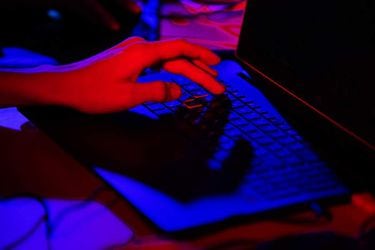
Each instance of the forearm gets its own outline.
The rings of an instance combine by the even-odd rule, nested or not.
[[[43,66],[25,71],[0,72],[0,106],[39,105],[57,105],[72,108],[82,112],[91,113],[105,113],[122,111],[150,101],[157,102],[173,101],[181,96],[181,88],[174,83],[167,82],[162,79],[139,84],[137,80],[144,70],[161,64],[163,69],[172,73],[182,75],[195,82],[214,94],[222,94],[226,88],[215,79],[217,72],[210,67],[220,62],[220,58],[206,48],[191,44],[183,40],[178,40],[154,42],[146,42],[141,37],[130,38],[115,46],[97,55],[76,63],[63,66]]]
[[[48,104],[57,105],[64,105],[64,101],[62,87],[66,79],[66,75],[50,68],[48,71],[38,68],[38,69],[7,72],[0,72],[0,107],[12,106],[35,105],[44,105]]]

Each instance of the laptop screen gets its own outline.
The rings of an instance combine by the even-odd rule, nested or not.
[[[374,126],[375,116],[373,92],[375,57],[375,10],[373,1],[361,0],[357,1],[321,0],[308,1],[292,0],[249,0],[243,23],[237,54],[242,59],[285,87],[371,144],[375,145]]]

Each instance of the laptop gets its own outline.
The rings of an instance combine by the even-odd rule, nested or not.
[[[374,59],[374,45],[368,41],[373,39],[374,31],[370,23],[372,18],[360,4],[343,8],[346,4],[339,1],[315,1],[309,3],[292,0],[281,1],[269,0],[248,0],[236,55],[222,54],[223,60],[216,68],[219,73],[218,79],[226,85],[227,91],[223,96],[214,96],[184,77],[164,72],[148,72],[138,80],[142,83],[159,79],[177,82],[183,89],[182,97],[178,100],[164,103],[146,103],[127,111],[105,115],[89,115],[58,107],[34,107],[21,109],[22,113],[49,135],[68,152],[87,165],[111,187],[134,206],[145,219],[157,229],[172,234],[199,232],[251,218],[262,218],[295,208],[306,208],[347,198],[353,190],[370,189],[371,178],[366,178],[366,173],[374,163],[374,106],[370,97],[370,86],[373,82],[369,61]],[[345,14],[350,14],[351,19],[343,18]],[[357,23],[362,30],[357,30]]]

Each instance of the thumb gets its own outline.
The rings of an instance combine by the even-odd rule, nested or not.
[[[154,81],[154,82],[134,84],[132,90],[132,97],[133,105],[137,105],[149,101],[162,102],[174,100],[180,97],[181,93],[181,88],[177,84],[173,83],[169,83],[161,81]]]

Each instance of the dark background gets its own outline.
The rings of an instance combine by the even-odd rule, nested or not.
[[[281,83],[290,90],[352,130],[370,143],[374,145],[375,141],[374,129],[375,125],[375,114],[373,93],[375,57],[375,21],[375,2],[371,0],[348,1],[324,0],[305,1],[293,0],[278,1],[274,0],[249,0],[249,11],[244,20],[245,30],[250,31],[242,35],[243,39],[240,41],[239,54],[256,67]]]

